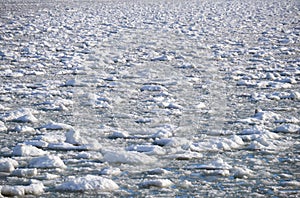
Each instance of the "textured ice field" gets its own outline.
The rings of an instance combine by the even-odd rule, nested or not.
[[[300,23],[299,0],[250,0],[214,0],[153,0],[149,1],[93,0],[88,1],[58,0],[0,0],[0,196],[85,197],[234,197],[300,197],[300,158],[299,154],[300,114]]]

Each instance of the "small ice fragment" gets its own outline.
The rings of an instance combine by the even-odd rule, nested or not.
[[[110,167],[106,167],[104,168],[100,171],[101,176],[102,175],[112,175],[114,176],[119,175],[121,174],[121,170],[118,168]]]
[[[93,190],[106,191],[110,191],[117,190],[119,187],[113,180],[105,178],[100,176],[90,175],[85,175],[87,176],[77,178],[73,177],[70,177],[68,181],[57,186],[56,189],[59,191],[88,191]]]
[[[173,181],[172,183],[169,179],[157,179],[155,180],[150,180],[142,182],[140,185],[141,188],[147,188],[154,187],[163,188],[167,188],[173,185]]]
[[[7,127],[5,126],[4,122],[0,121],[0,132],[2,132],[7,131]]]
[[[64,163],[58,156],[48,155],[49,156],[37,157],[32,159],[29,163],[29,167],[34,168],[66,168],[66,165]]]
[[[110,163],[116,163],[135,164],[147,164],[154,163],[156,160],[156,158],[149,156],[143,153],[141,153],[134,151],[124,151],[120,150],[118,151],[105,151],[104,154],[104,161],[106,161]]]
[[[72,126],[67,124],[61,123],[59,123],[51,122],[47,124],[40,127],[40,128],[48,130],[60,130],[69,129],[73,129],[73,127]]]
[[[166,88],[160,85],[156,85],[150,84],[151,85],[146,85],[142,86],[140,90],[143,91],[165,91],[166,89]]]
[[[12,173],[13,176],[22,177],[32,177],[37,175],[37,169],[35,168],[29,168],[31,169],[25,168],[17,168],[19,169],[15,169]]]
[[[129,137],[129,133],[125,131],[115,131],[108,137],[113,139],[122,138],[128,138]]]
[[[19,144],[14,147],[13,152],[12,154],[16,156],[40,156],[45,155],[49,152],[47,152],[41,149],[37,148],[36,147],[31,145]]]
[[[11,197],[14,196],[22,197],[25,196],[25,191],[23,187],[19,186],[3,186],[1,190],[1,194],[5,196]]]
[[[0,172],[7,172],[9,173],[15,170],[15,169],[18,165],[18,162],[15,160],[8,158],[3,158],[1,159],[0,160]]]
[[[295,124],[283,124],[281,125],[277,127],[276,127],[274,131],[280,133],[293,133],[300,132],[300,126],[299,126]]]

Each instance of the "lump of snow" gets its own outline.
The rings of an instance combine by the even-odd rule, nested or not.
[[[152,187],[163,188],[167,188],[173,185],[173,182],[169,181],[171,180],[165,179],[157,179],[153,180],[150,180],[142,182],[140,185],[141,188],[148,188]]]
[[[41,129],[52,130],[60,130],[69,129],[73,129],[73,127],[72,126],[67,124],[61,123],[59,123],[51,122],[47,124],[40,127]]]
[[[165,154],[165,150],[161,147],[156,145],[131,145],[133,146],[129,146],[126,150],[130,151],[134,151],[141,152],[152,155],[161,155]]]
[[[5,196],[12,197],[12,196],[16,196],[20,197],[25,196],[25,191],[23,187],[19,186],[3,186],[1,190],[1,194]]]
[[[0,121],[0,132],[7,131],[7,127],[5,126],[4,122]]]
[[[28,186],[25,186],[23,187],[26,195],[42,195],[40,194],[44,193],[44,186],[42,182],[36,182],[38,183],[33,183]]]
[[[277,127],[276,127],[274,131],[276,132],[283,133],[293,133],[300,132],[300,127],[298,125],[292,124],[283,124],[281,125]]]
[[[16,196],[21,197],[27,195],[41,195],[44,191],[44,185],[40,182],[36,183],[35,183],[28,185],[30,186],[3,186],[1,190],[1,194],[5,196]]]
[[[35,129],[33,127],[25,126],[21,126],[19,125],[15,127],[14,130],[14,131],[22,133],[31,133],[35,132]]]
[[[253,171],[249,169],[244,167],[245,168],[238,167],[234,167],[232,170],[234,178],[247,178],[253,176]]]
[[[133,164],[147,164],[154,163],[156,160],[156,158],[148,156],[148,155],[134,151],[108,151],[104,152],[104,161],[106,161],[110,163],[116,163]]]
[[[119,175],[121,174],[121,170],[118,168],[110,167],[106,167],[104,168],[100,171],[101,176],[102,175],[112,175],[114,176]]]
[[[35,147],[36,146],[21,144],[14,146],[13,152],[12,154],[16,156],[40,156],[45,155],[48,153],[45,151],[40,149]]]
[[[81,137],[79,132],[72,129],[68,131],[67,131],[65,135],[66,139],[65,142],[76,145],[81,145],[87,143],[82,137]]]
[[[1,159],[0,160],[0,172],[7,172],[9,173],[15,170],[15,169],[18,165],[18,162],[15,160],[8,158],[3,158]]]
[[[31,159],[29,163],[29,167],[34,168],[66,168],[66,166],[62,160],[57,156],[50,155],[48,156],[38,157]]]
[[[108,137],[112,139],[123,138],[128,138],[129,137],[129,133],[125,131],[115,131]]]
[[[166,89],[166,88],[160,85],[157,85],[151,84],[149,85],[145,85],[140,88],[141,91],[165,91]]]
[[[23,108],[18,110],[9,112],[4,114],[0,119],[6,122],[8,121],[19,122],[27,122],[34,123],[38,121],[33,114],[34,113],[36,113],[31,109],[27,108]]]
[[[32,177],[37,175],[37,173],[38,173],[36,168],[30,169],[25,168],[19,169],[20,168],[16,169],[12,172],[13,177],[14,176],[21,177]]]
[[[170,56],[164,55],[161,56],[153,58],[151,58],[151,61],[167,61],[171,60]]]
[[[190,144],[189,140],[188,140],[184,138],[164,138],[156,140],[155,139],[154,144],[161,146],[165,146],[176,147],[184,146]]]
[[[102,176],[89,175],[85,175],[87,176],[77,178],[73,177],[70,177],[68,181],[62,184],[57,186],[56,189],[60,191],[88,191],[93,190],[106,191],[110,191],[117,190],[119,187],[115,182],[109,179],[101,177]]]
[[[157,168],[147,171],[147,174],[152,175],[162,175],[172,173],[170,171],[160,168]]]

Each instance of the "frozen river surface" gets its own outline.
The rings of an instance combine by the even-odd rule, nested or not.
[[[299,45],[300,23],[299,0],[255,0],[251,1],[235,0],[197,0],[128,1],[114,0],[110,1],[98,0],[85,1],[61,0],[0,0],[0,196],[20,196],[65,197],[75,196],[160,197],[300,197],[300,158],[299,154],[300,112],[300,72]]]

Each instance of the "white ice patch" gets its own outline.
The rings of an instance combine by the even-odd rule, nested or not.
[[[172,183],[169,179],[154,179],[156,180],[151,180],[145,181],[139,184],[141,185],[138,185],[142,188],[148,188],[152,187],[163,188],[167,188],[172,186],[173,185],[173,181]]]
[[[293,124],[283,124],[281,125],[277,127],[276,127],[274,131],[280,133],[295,133],[300,132],[300,126]]]
[[[68,129],[72,129],[74,128],[70,125],[62,123],[51,122],[49,123],[44,125],[40,127],[41,129],[52,130],[61,130]]]
[[[85,175],[87,176],[79,177],[70,177],[67,182],[63,183],[62,184],[57,186],[56,189],[60,191],[89,191],[93,190],[100,191],[113,191],[119,189],[119,187],[114,181],[100,176],[90,175]]]
[[[104,151],[104,161],[106,161],[110,163],[115,163],[134,164],[150,164],[156,162],[156,158],[154,157],[149,156],[143,153],[138,152],[134,151],[124,151],[122,150],[114,151],[110,150],[112,151]]]
[[[22,197],[26,195],[42,195],[40,194],[44,193],[44,185],[40,182],[36,183],[34,183],[27,186],[3,186],[1,190],[1,194],[5,196],[15,196]]]
[[[150,155],[164,155],[166,153],[165,149],[162,148],[162,147],[155,145],[134,145],[127,147],[127,149],[125,150],[131,151],[135,151],[144,153]]]
[[[66,168],[66,166],[62,160],[58,156],[48,155],[49,156],[38,157],[31,159],[29,163],[29,167],[34,168]]]
[[[15,122],[28,122],[33,123],[38,122],[38,120],[33,114],[37,113],[36,111],[28,108],[22,108],[20,109],[15,111],[11,111],[6,113],[0,117],[0,119],[6,122],[10,121]]]
[[[4,158],[0,159],[0,172],[5,172],[9,173],[15,170],[15,167],[16,169],[19,165],[19,163],[17,161],[10,158]]]
[[[19,144],[20,145],[16,145],[13,150],[12,154],[16,156],[42,156],[47,154],[49,153],[45,151],[36,147],[31,145]]]
[[[7,127],[5,126],[4,122],[0,121],[0,132],[4,132],[7,131]]]

